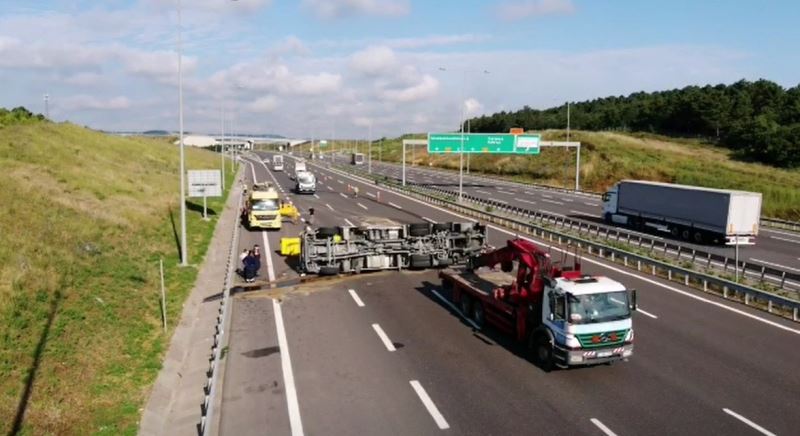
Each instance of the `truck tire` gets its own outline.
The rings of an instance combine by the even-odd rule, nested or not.
[[[322,268],[321,266],[318,275],[321,276],[331,276],[338,275],[341,269],[337,266],[323,266]]]
[[[687,228],[683,228],[681,231],[681,238],[684,240],[689,241],[691,237],[691,230]]]
[[[410,264],[411,268],[420,269],[428,268],[432,267],[432,263],[430,255],[410,255]]]
[[[428,223],[413,223],[409,225],[409,235],[413,237],[417,237],[428,236],[430,233],[430,227]]]
[[[332,237],[338,234],[338,229],[335,227],[321,227],[317,229],[317,233],[316,234],[318,239],[323,239],[328,237]]]
[[[549,337],[546,333],[543,332],[536,335],[533,349],[535,362],[543,371],[548,372],[552,371],[554,364],[553,347]]]
[[[485,316],[483,304],[479,301],[474,301],[472,309],[472,319],[476,325],[480,328],[482,328],[484,324],[485,320]]]
[[[436,233],[444,231],[450,231],[452,227],[452,223],[450,222],[447,222],[443,223],[434,223],[433,226],[433,232]]]
[[[703,231],[699,230],[695,230],[693,233],[693,241],[698,244],[703,244],[705,240],[705,236]]]

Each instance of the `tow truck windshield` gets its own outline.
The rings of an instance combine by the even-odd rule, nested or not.
[[[311,184],[315,183],[315,178],[313,174],[308,172],[302,172],[298,174],[298,181],[303,184]]]
[[[601,293],[576,296],[568,293],[568,318],[570,323],[575,324],[587,324],[614,321],[629,318],[631,314],[628,301],[628,294],[625,290],[617,292]]]
[[[278,211],[279,207],[277,200],[267,199],[262,200],[255,201],[251,206],[251,210],[260,212],[269,211]]]

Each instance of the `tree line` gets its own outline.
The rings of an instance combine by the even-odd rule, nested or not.
[[[23,107],[18,107],[10,110],[0,107],[0,126],[4,125],[21,124],[19,123],[42,121],[46,119],[43,114],[34,114],[25,108]]]
[[[769,80],[748,81],[742,80],[730,85],[689,86],[681,89],[656,92],[639,92],[624,96],[614,96],[570,104],[571,128],[582,130],[613,130],[647,132],[671,136],[700,137],[732,150],[737,157],[783,167],[800,167],[800,85],[787,89]],[[506,132],[513,127],[521,127],[527,130],[562,129],[566,127],[566,106],[538,110],[525,106],[520,110],[512,112],[505,111],[469,120],[472,132]]]

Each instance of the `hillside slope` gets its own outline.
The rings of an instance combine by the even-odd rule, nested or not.
[[[28,434],[135,434],[149,386],[155,379],[169,337],[161,329],[158,269],[159,258],[164,258],[168,291],[168,321],[174,325],[196,274],[196,268],[179,268],[172,219],[178,224],[178,153],[175,147],[161,140],[113,137],[68,124],[34,123],[0,126],[0,165],[6,176],[0,194],[0,328],[0,433],[7,434],[17,425]],[[191,209],[188,215],[191,262],[200,263],[217,219],[206,222]],[[218,168],[220,155],[190,148],[187,152],[187,168]],[[222,198],[210,202],[209,207],[221,212]]]
[[[602,192],[620,179],[643,179],[727,189],[736,189],[760,192],[764,194],[763,215],[800,221],[800,169],[788,170],[755,163],[744,162],[732,159],[730,150],[714,147],[695,140],[683,140],[650,135],[601,132],[572,131],[570,140],[582,142],[581,161],[581,189]],[[574,188],[575,152],[562,149],[544,148],[540,156],[490,155],[473,155],[470,159],[470,171],[505,176],[518,180]],[[417,165],[432,165],[458,170],[458,155],[428,155],[421,146],[413,154]],[[384,140],[382,152],[378,143],[373,146],[373,159],[378,160],[379,153],[384,160],[399,162],[401,158],[401,139]],[[558,130],[543,131],[544,140],[565,140],[566,132]],[[352,142],[336,141],[335,149],[352,149]],[[361,142],[359,152],[366,153],[366,146]],[[424,138],[424,135],[409,135],[405,138]],[[413,153],[409,151],[406,159],[411,160]]]

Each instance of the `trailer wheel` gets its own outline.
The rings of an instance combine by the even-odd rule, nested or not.
[[[681,232],[681,238],[684,240],[690,240],[691,236],[691,231],[688,229],[682,229]]]
[[[447,222],[443,223],[434,223],[433,226],[433,232],[436,233],[444,231],[450,231],[452,227],[452,223],[450,222]]]
[[[547,334],[543,333],[537,335],[535,344],[534,353],[535,360],[537,364],[544,372],[551,372],[554,366],[553,347]]]
[[[693,239],[695,243],[699,244],[703,244],[704,242],[704,235],[702,231],[696,230],[693,235]]]
[[[411,268],[419,269],[428,268],[432,267],[432,263],[430,255],[410,255],[410,264]]]
[[[316,234],[318,239],[324,239],[322,238],[332,237],[338,234],[338,229],[335,227],[321,227],[317,229],[317,233]]]
[[[409,225],[409,235],[413,237],[417,237],[428,236],[430,233],[430,227],[428,223],[413,223]]]
[[[338,275],[341,269],[337,266],[323,266],[322,268],[321,266],[318,275],[321,276],[331,276]]]
[[[472,314],[472,319],[479,328],[482,328],[484,323],[485,319],[484,309],[482,304],[480,301],[476,301],[473,303]]]
[[[674,238],[678,238],[680,234],[680,229],[676,226],[671,226],[669,231],[670,231],[671,236]]]

